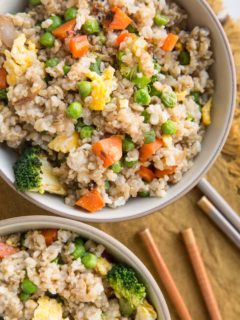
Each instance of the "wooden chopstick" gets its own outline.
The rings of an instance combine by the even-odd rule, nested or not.
[[[212,320],[222,320],[222,317],[220,313],[218,305],[216,300],[210,283],[207,274],[197,243],[192,229],[190,228],[183,231],[182,233],[184,241],[186,247],[196,276],[202,293],[204,299],[209,313]]]
[[[208,198],[216,207],[238,231],[239,233],[240,231],[240,218],[238,215],[223,198],[212,186],[206,179],[202,179],[198,184],[198,188],[202,191],[202,193],[208,197]]]
[[[180,319],[185,320],[191,320],[192,318],[188,310],[178,289],[163,258],[160,253],[154,240],[148,228],[144,230],[144,231],[140,232],[140,236],[145,244],[148,251],[155,266],[156,270],[162,281],[169,296],[175,307]]]
[[[214,205],[204,196],[199,200],[198,205],[209,217],[228,237],[237,247],[238,248],[240,248],[240,234],[228,221]]]

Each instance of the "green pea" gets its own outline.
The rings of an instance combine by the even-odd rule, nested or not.
[[[164,104],[166,108],[174,108],[176,106],[177,102],[177,97],[175,93],[175,92],[167,90],[164,90],[161,95],[161,99],[163,104]]]
[[[143,89],[148,86],[149,83],[151,83],[151,79],[150,79],[147,77],[143,75],[144,76],[137,76],[133,79],[133,83],[135,83],[139,89]]]
[[[89,81],[83,81],[79,82],[77,86],[78,86],[79,92],[80,95],[83,99],[87,97],[91,94],[92,90],[92,83]]]
[[[144,121],[145,123],[149,123],[151,115],[150,114],[147,110],[145,110],[141,113],[141,117],[142,115],[144,117]]]
[[[134,310],[134,308],[128,301],[124,299],[120,299],[119,302],[121,315],[123,315],[125,317],[129,317],[133,314]]]
[[[132,168],[138,163],[137,159],[136,161],[126,161],[125,159],[125,163],[128,168]]]
[[[75,8],[69,8],[65,11],[64,15],[65,21],[69,21],[75,19],[77,15],[78,10]]]
[[[33,294],[37,291],[38,287],[30,280],[27,278],[26,278],[22,281],[21,286],[21,290],[26,294],[32,295]]]
[[[110,183],[107,179],[107,182],[106,180],[104,185],[106,190],[109,190],[110,188]]]
[[[131,81],[132,81],[132,79],[136,76],[137,72],[137,68],[136,67],[132,68],[124,64],[121,64],[120,67],[120,72],[123,77]]]
[[[3,101],[7,101],[8,99],[7,94],[7,90],[5,89],[0,89],[0,100]]]
[[[86,251],[85,249],[83,240],[81,238],[77,238],[75,241],[74,246],[75,244],[75,246],[74,250],[72,254],[73,258],[73,259],[77,260],[75,259],[81,258],[85,255]]]
[[[48,67],[52,68],[58,65],[59,63],[60,62],[58,58],[50,58],[52,59],[48,59],[45,64],[46,67]]]
[[[55,37],[49,32],[47,32],[43,34],[40,37],[40,44],[45,47],[49,47],[49,48],[53,47],[55,42]]]
[[[100,32],[98,38],[99,36],[99,40],[100,44],[104,45],[106,43],[107,39],[103,32]]]
[[[137,34],[138,32],[138,31],[131,23],[127,28],[127,30],[131,33]]]
[[[100,75],[102,74],[101,65],[101,59],[98,57],[97,56],[95,63],[91,63],[90,68],[91,71],[94,72],[95,72]]]
[[[164,15],[159,14],[161,13],[157,13],[154,19],[154,23],[158,26],[166,26],[169,22],[170,21],[169,17],[168,17]]]
[[[80,135],[81,139],[91,138],[93,134],[94,130],[94,128],[90,126],[86,126],[82,127],[80,131]]]
[[[73,118],[71,119],[76,119],[80,118],[80,117],[82,113],[82,105],[78,102],[74,101],[76,102],[73,102],[69,105],[67,109],[67,113],[68,117]]]
[[[117,51],[116,57],[119,62],[122,62],[123,56],[124,58],[125,52],[123,51],[119,51],[118,53]]]
[[[123,141],[123,150],[124,152],[128,152],[134,150],[135,146],[134,142],[132,141],[131,137],[125,137],[125,139]]]
[[[86,255],[82,257],[82,262],[84,266],[88,269],[94,269],[96,267],[98,259],[97,256],[91,253],[87,253]]]
[[[151,101],[151,98],[149,94],[147,89],[140,89],[136,91],[134,95],[134,101],[139,104],[144,105],[149,105]]]
[[[177,127],[176,129],[176,124],[172,121],[171,120],[167,120],[166,122],[162,124],[161,129],[162,133],[166,135],[174,135],[176,133]]]
[[[83,26],[83,31],[89,35],[91,35],[99,32],[100,31],[100,27],[99,23],[96,19],[92,18],[92,19],[86,21]]]
[[[27,293],[21,292],[19,295],[19,297],[20,301],[25,302],[29,299],[31,295]]]
[[[120,161],[119,161],[115,163],[111,166],[111,170],[112,169],[114,173],[120,173],[122,170],[122,165]]]
[[[193,98],[195,102],[195,103],[200,104],[200,92],[196,91],[193,91],[189,94],[192,94],[190,95],[194,97]]]
[[[52,22],[52,23],[47,29],[48,32],[51,32],[57,28],[62,25],[63,21],[62,21],[61,17],[54,15],[55,16],[51,16],[50,19]]]
[[[190,63],[191,58],[190,55],[189,51],[185,50],[183,51],[181,51],[178,58],[181,65],[189,65]]]
[[[154,130],[150,130],[152,131],[149,131],[145,133],[145,144],[149,144],[155,141],[156,137],[155,131]]]
[[[63,66],[63,68],[64,74],[67,75],[70,71],[71,70],[71,66],[66,64]]]
[[[41,4],[41,0],[29,0],[29,2],[32,6],[36,6]]]
[[[144,198],[149,197],[150,196],[150,192],[148,191],[139,191],[138,194],[139,197]]]

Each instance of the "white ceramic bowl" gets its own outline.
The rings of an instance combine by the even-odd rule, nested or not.
[[[93,240],[104,245],[107,249],[109,253],[113,255],[117,260],[131,266],[135,269],[146,286],[148,291],[149,299],[152,302],[156,309],[158,314],[158,320],[170,320],[170,317],[167,305],[163,296],[157,284],[150,273],[139,259],[128,249],[118,241],[105,233],[97,229],[80,222],[76,222],[71,220],[57,217],[39,216],[30,216],[26,217],[16,218],[0,221],[0,235],[4,235],[18,232],[22,232],[34,229],[55,228],[69,230],[77,233],[84,238]]]
[[[28,194],[23,194],[24,197],[41,207],[56,214],[67,217],[84,221],[99,222],[117,221],[140,217],[162,208],[181,197],[195,186],[202,176],[211,166],[221,150],[228,134],[233,114],[235,100],[236,86],[235,70],[230,48],[223,30],[215,15],[206,2],[202,0],[175,0],[187,10],[190,18],[190,26],[198,25],[205,26],[210,29],[213,41],[213,47],[215,59],[215,63],[212,72],[216,86],[214,98],[214,108],[212,116],[212,124],[207,131],[202,147],[202,151],[196,159],[193,167],[183,178],[179,183],[171,187],[166,197],[161,199],[157,198],[135,199],[130,200],[125,206],[117,209],[105,209],[98,213],[89,215],[77,208],[72,208],[65,205],[62,199],[50,195]],[[0,146],[0,175],[13,187],[14,177],[12,167],[16,158],[14,152]],[[9,0],[1,2],[0,12],[11,12],[23,9],[25,0]]]

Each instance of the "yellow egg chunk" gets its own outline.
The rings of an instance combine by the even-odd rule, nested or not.
[[[53,167],[51,165],[48,161],[48,160],[44,158],[45,159],[41,159],[42,165],[42,189],[47,192],[50,193],[54,194],[61,195],[65,196],[67,193],[65,188],[55,175],[53,171]]]
[[[153,320],[157,319],[157,315],[153,307],[145,300],[142,305],[141,305],[137,308],[137,312],[136,315],[135,320]]]
[[[102,79],[97,79],[92,82],[92,99],[91,103],[89,107],[91,110],[95,110],[97,111],[104,110],[106,103],[105,95],[106,93],[106,88],[104,83]]]
[[[5,52],[6,60],[4,63],[4,67],[7,72],[7,80],[8,84],[13,86],[17,84],[19,78],[26,72],[28,68],[32,66],[35,61],[37,61],[37,51],[35,45],[31,41],[27,41],[25,34],[21,34],[15,40],[12,47],[11,52],[7,50]]]
[[[101,76],[94,72],[88,71],[86,75],[88,78],[92,80],[92,92],[91,97],[92,99],[89,105],[89,109],[98,111],[103,110],[108,102],[110,102],[110,98],[111,94],[114,89],[115,80],[114,79],[114,70],[112,67],[108,67],[104,72],[102,76]]]
[[[208,126],[211,124],[211,112],[213,99],[211,98],[210,98],[207,103],[206,103],[202,109],[202,119],[203,125]]]
[[[48,147],[52,150],[56,151],[57,152],[68,153],[79,146],[79,136],[77,132],[74,132],[72,135],[68,136],[68,135],[64,133],[57,136],[48,144]]]
[[[183,102],[185,99],[187,95],[187,91],[184,91],[180,92],[176,92],[176,94],[178,102]]]
[[[106,276],[108,272],[112,269],[112,265],[109,261],[102,257],[99,257],[97,263],[96,268],[95,266],[95,271],[101,275],[102,276]]]
[[[39,298],[38,302],[38,306],[35,310],[33,320],[63,320],[62,313],[63,315],[62,309],[62,305],[59,303],[54,299],[50,299],[50,298],[46,296],[42,296],[44,297]]]
[[[164,147],[169,148],[171,148],[173,145],[173,138],[169,135],[163,135],[162,138],[163,143]]]

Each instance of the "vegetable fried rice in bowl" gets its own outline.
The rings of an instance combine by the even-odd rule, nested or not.
[[[53,217],[34,216],[7,220],[0,222],[0,317],[7,320],[88,320],[171,320],[163,297],[156,283],[143,265],[128,249],[106,234],[92,227],[64,219]]]
[[[234,79],[229,49],[220,27],[209,8],[200,1],[190,1],[189,7],[184,8],[173,1],[157,0],[140,1],[132,0],[70,0],[66,1],[50,0],[30,0],[25,13],[9,14],[0,17],[0,89],[1,106],[0,121],[0,141],[18,152],[10,175],[18,191],[26,192],[42,206],[57,213],[88,220],[108,219],[108,213],[113,212],[114,219],[128,218],[121,208],[131,198],[136,198],[128,203],[129,218],[165,205],[192,187],[215,158],[226,136],[231,119],[234,94]],[[220,46],[222,70],[228,69],[231,73],[226,75],[226,93],[224,99],[218,87],[222,84],[209,69],[219,67],[219,56],[212,51]],[[199,25],[192,23],[192,12],[194,8],[204,11],[206,25],[199,19]],[[220,121],[215,108],[221,110],[225,119]],[[225,102],[226,110],[215,103],[221,100]],[[102,213],[89,217],[85,212],[94,213],[103,209]],[[59,199],[46,195],[42,193],[56,194]],[[116,213],[104,207],[117,208]]]

